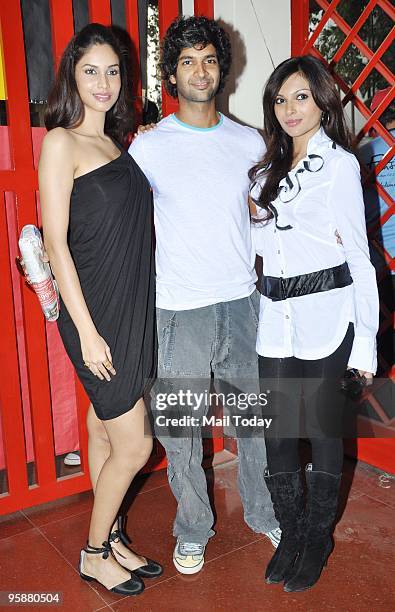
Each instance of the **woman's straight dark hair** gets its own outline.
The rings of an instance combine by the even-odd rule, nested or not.
[[[133,119],[132,102],[130,94],[129,72],[127,67],[128,51],[120,42],[110,27],[95,23],[90,23],[71,39],[62,56],[54,85],[50,91],[47,108],[45,114],[45,125],[48,131],[57,127],[70,128],[78,127],[84,119],[84,107],[78,92],[75,76],[75,69],[76,65],[83,55],[94,45],[109,45],[117,56],[119,60],[121,83],[121,87],[118,99],[112,108],[106,113],[105,126],[105,132],[120,143],[124,141],[128,133],[133,130]]]
[[[267,81],[263,97],[264,123],[264,135],[267,149],[264,158],[250,170],[249,177],[254,182],[258,176],[265,178],[259,199],[254,201],[267,212],[266,220],[272,218],[273,214],[267,206],[277,198],[279,182],[285,177],[292,167],[293,155],[293,140],[281,127],[275,115],[275,100],[282,85],[292,74],[299,73],[305,77],[308,81],[314,101],[323,113],[322,118],[322,127],[329,138],[346,150],[351,150],[351,137],[347,127],[340,97],[333,78],[321,61],[314,57],[306,55],[292,58],[284,61],[276,68]]]

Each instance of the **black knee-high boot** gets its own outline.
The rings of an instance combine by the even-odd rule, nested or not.
[[[313,471],[310,463],[306,469],[306,479],[308,490],[308,497],[306,513],[306,529],[303,549],[294,567],[286,577],[284,590],[288,592],[301,591],[311,588],[319,579],[322,569],[333,549],[332,533],[338,505],[338,498],[341,476],[319,471]]]
[[[277,583],[282,582],[294,563],[298,552],[302,549],[303,543],[304,519],[304,500],[300,469],[295,472],[281,472],[270,476],[267,467],[264,476],[272,500],[274,512],[282,532],[280,543],[266,569],[265,578],[267,583]]]

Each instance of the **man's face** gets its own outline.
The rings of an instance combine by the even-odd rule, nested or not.
[[[170,76],[170,82],[177,86],[178,93],[178,97],[190,102],[202,103],[211,101],[215,96],[218,90],[220,79],[220,70],[217,56],[215,48],[211,43],[204,48],[196,47],[186,48],[182,50],[178,60],[176,75]]]

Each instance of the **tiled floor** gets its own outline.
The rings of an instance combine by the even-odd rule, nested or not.
[[[137,551],[163,562],[165,569],[163,576],[146,584],[145,592],[137,598],[124,598],[81,581],[76,570],[79,549],[86,539],[92,494],[86,493],[0,518],[0,591],[62,591],[64,604],[53,608],[72,612],[141,610],[145,612],[196,611],[261,611],[323,612],[327,611],[346,612],[388,612],[395,609],[395,587],[393,579],[395,537],[395,479],[387,478],[369,466],[347,462],[343,484],[343,500],[348,493],[348,501],[342,505],[344,511],[335,533],[336,547],[318,584],[310,591],[297,594],[284,594],[281,585],[266,585],[262,578],[265,566],[273,552],[270,542],[263,536],[252,532],[243,522],[241,505],[236,486],[237,462],[227,453],[228,461],[208,472],[208,477],[214,485],[215,508],[217,516],[216,535],[207,546],[205,567],[198,575],[189,577],[178,575],[171,561],[174,540],[170,532],[176,505],[167,484],[166,475],[162,470],[146,477],[128,515],[128,532],[133,538],[133,546]],[[48,610],[53,607],[28,606],[32,610]]]

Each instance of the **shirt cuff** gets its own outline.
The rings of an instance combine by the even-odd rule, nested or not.
[[[376,338],[371,338],[359,336],[355,336],[354,339],[352,348],[348,363],[348,367],[375,374],[377,370],[377,353]]]

